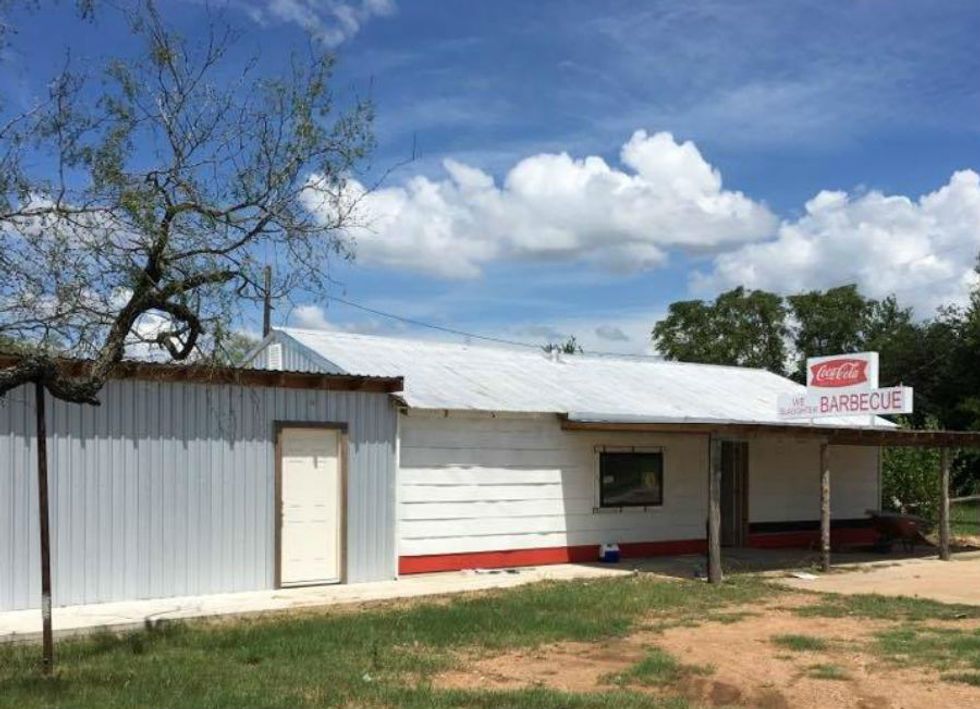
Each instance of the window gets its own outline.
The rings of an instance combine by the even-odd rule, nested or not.
[[[619,452],[601,451],[599,462],[599,507],[636,507],[659,506],[663,505],[663,452]]]

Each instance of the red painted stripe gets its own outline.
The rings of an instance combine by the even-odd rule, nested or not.
[[[448,554],[417,556],[403,556],[399,558],[399,574],[410,574],[478,568],[501,568],[569,563],[593,562],[598,560],[599,545],[583,545],[577,546]],[[673,540],[655,542],[625,543],[620,545],[621,556],[625,558],[700,553],[704,553],[706,549],[706,540]]]
[[[598,560],[599,545],[574,546],[415,556],[403,556],[399,558],[399,573],[404,575],[478,568],[504,568],[569,563],[584,563]],[[621,557],[634,558],[668,555],[706,554],[706,541],[702,539],[690,539],[620,544]],[[819,543],[819,530],[752,534],[748,538],[748,547],[766,549],[801,547],[811,547]],[[875,542],[876,534],[871,528],[832,529],[832,544],[869,544]]]
[[[748,547],[765,549],[770,548],[809,547],[819,545],[819,530],[754,534],[748,535]],[[878,536],[873,528],[844,528],[831,531],[831,541],[832,545],[845,544],[873,544]]]

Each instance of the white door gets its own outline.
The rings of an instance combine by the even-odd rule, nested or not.
[[[339,443],[341,439],[339,431],[319,428],[284,428],[281,432],[281,585],[294,585],[339,582],[341,578],[341,559],[342,485]]]

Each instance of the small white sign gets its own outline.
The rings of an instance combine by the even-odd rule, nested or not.
[[[807,394],[793,395],[780,395],[778,402],[778,411],[780,418],[793,419],[806,419],[827,417],[907,414],[913,412],[913,391],[912,387],[898,386],[895,387],[868,389],[861,391],[845,390],[816,392],[808,389]]]

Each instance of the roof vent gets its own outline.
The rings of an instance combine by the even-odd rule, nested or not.
[[[272,343],[267,348],[267,357],[266,361],[267,369],[274,370],[282,370],[283,366],[282,359],[282,345],[279,343]]]

